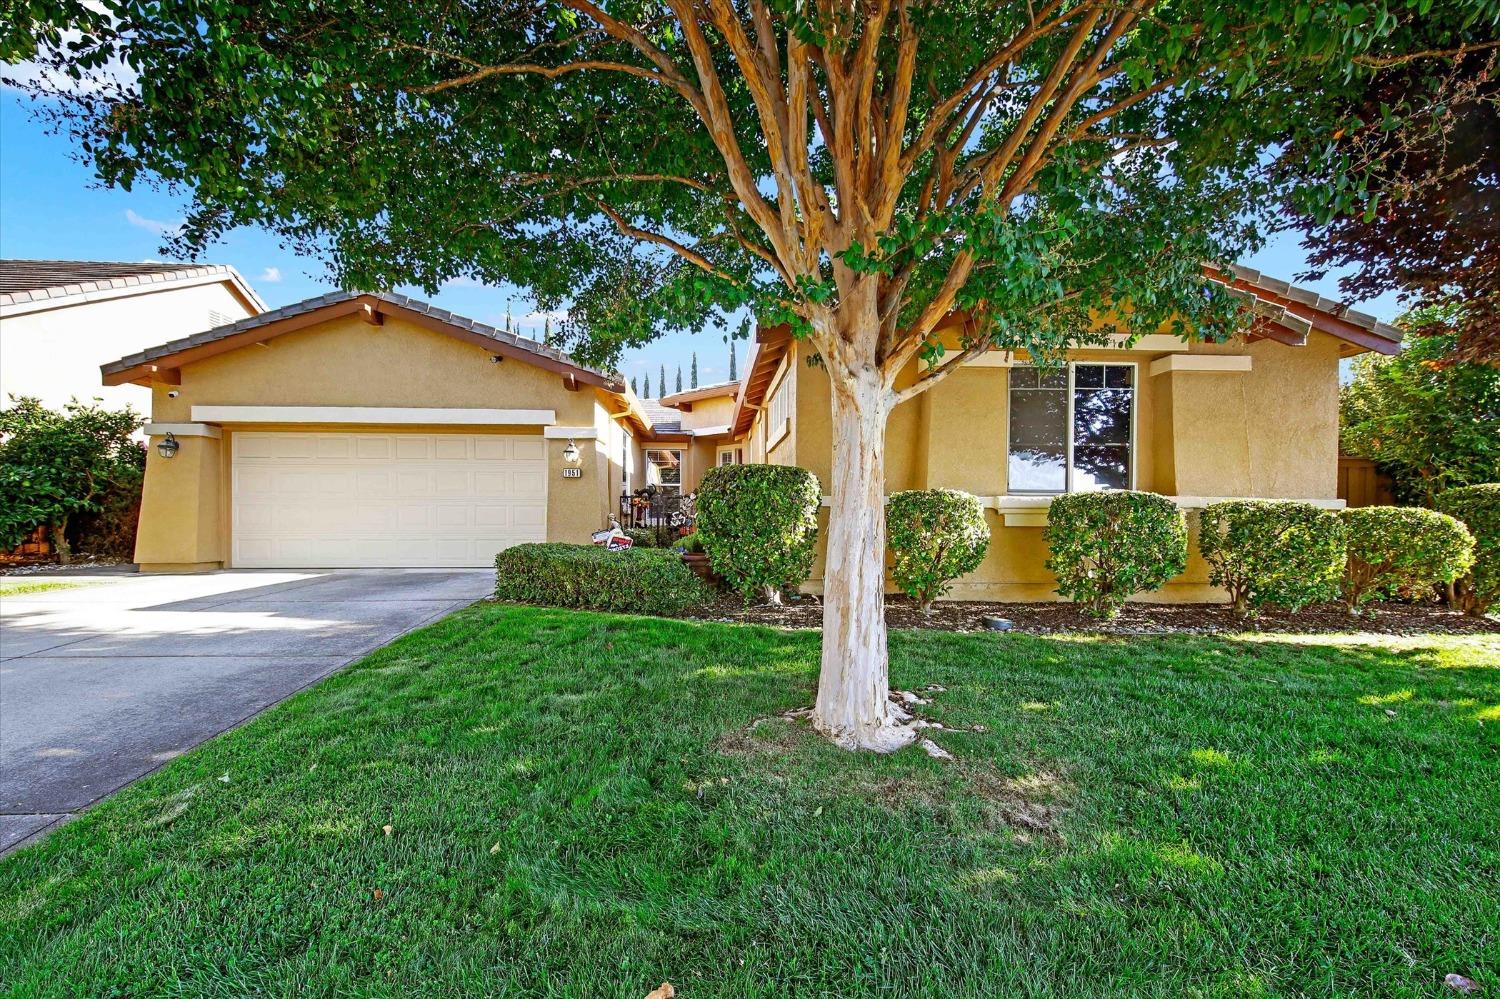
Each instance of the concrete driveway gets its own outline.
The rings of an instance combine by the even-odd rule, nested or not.
[[[0,854],[36,835],[206,739],[233,726],[400,635],[487,595],[494,583],[488,570],[300,570],[296,571],[237,571],[185,576],[30,576],[21,578],[82,582],[78,588],[0,598]]]

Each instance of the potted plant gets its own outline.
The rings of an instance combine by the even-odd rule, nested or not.
[[[673,547],[681,553],[682,560],[698,577],[706,582],[712,582],[713,573],[707,556],[704,552],[700,541],[696,532],[691,532],[681,536]]]

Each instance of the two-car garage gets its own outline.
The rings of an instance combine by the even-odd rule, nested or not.
[[[458,434],[299,432],[240,432],[232,435],[232,564],[242,567],[371,567],[484,566],[492,564],[496,551],[517,543],[545,540],[547,520],[547,457],[542,436]]]

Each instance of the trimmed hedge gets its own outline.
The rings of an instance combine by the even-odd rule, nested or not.
[[[1500,483],[1489,483],[1447,490],[1436,497],[1436,508],[1462,522],[1473,536],[1475,544],[1474,559],[1471,571],[1459,580],[1454,590],[1459,608],[1472,615],[1483,615],[1493,603],[1500,600]]]
[[[1346,530],[1338,514],[1298,501],[1232,500],[1209,505],[1202,513],[1199,548],[1210,569],[1210,582],[1228,589],[1235,612],[1243,616],[1264,606],[1278,606],[1294,611],[1314,602],[1333,599],[1339,595],[1346,554]]]
[[[919,602],[923,612],[929,612],[933,601],[944,594],[953,580],[976,569],[982,562],[988,549],[990,533],[980,502],[974,495],[955,490],[938,489],[900,491],[891,496],[886,510],[888,542],[892,555],[892,575],[897,585]]]
[[[810,574],[816,551],[818,512],[821,494],[817,478],[808,470],[792,466],[760,465],[717,466],[705,474],[696,496],[696,531],[714,571],[747,600],[758,592],[777,602],[781,588],[798,586]]]
[[[657,530],[649,528],[624,528],[622,533],[631,538],[633,547],[643,549],[652,549],[661,547]]]
[[[1050,503],[1044,536],[1050,551],[1046,566],[1057,578],[1057,593],[1081,604],[1095,617],[1114,618],[1131,594],[1157,589],[1186,569],[1188,550],[1185,516],[1171,500],[1152,492],[1122,491],[1083,492],[1059,496]]]
[[[675,552],[656,549],[630,549],[613,553],[597,546],[556,543],[527,543],[501,551],[496,558],[496,597],[501,600],[549,606],[648,614],[674,614],[707,601],[708,593]]]
[[[1448,583],[1465,574],[1473,563],[1474,540],[1462,523],[1449,515],[1415,507],[1372,506],[1343,510],[1341,516],[1347,531],[1347,556],[1341,594],[1351,615],[1366,601],[1401,587],[1415,588]]]

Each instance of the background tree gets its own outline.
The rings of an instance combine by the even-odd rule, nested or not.
[[[0,54],[33,55],[78,74],[125,56],[138,82],[73,88],[61,117],[106,182],[127,187],[145,177],[186,184],[194,199],[172,250],[194,255],[235,225],[260,224],[327,259],[340,282],[365,289],[412,283],[431,290],[457,274],[527,286],[543,309],[570,308],[564,334],[582,359],[603,364],[669,330],[695,330],[741,309],[810,343],[830,381],[833,452],[817,726],[842,744],[891,750],[915,736],[890,710],[883,605],[885,430],[889,414],[991,347],[1024,347],[1046,357],[1119,331],[1129,337],[1165,330],[1222,338],[1245,328],[1242,302],[1201,278],[1204,262],[1224,265],[1257,243],[1271,212],[1298,186],[1314,185],[1340,163],[1332,139],[1373,70],[1394,60],[1451,58],[1452,52],[1413,27],[1432,0],[1314,3],[1303,0],[1044,0],[974,4],[916,0],[482,0],[460,5],[269,2],[38,0],[6,22]],[[1500,0],[1447,0],[1444,10],[1492,32]],[[1358,200],[1341,186],[1321,208],[1335,214]]]
[[[731,339],[729,342],[730,351],[729,362],[729,380],[732,382],[738,381],[736,350],[735,342]]]
[[[142,421],[130,408],[120,411],[105,410],[96,404],[70,402],[61,413],[46,408],[34,397],[12,397],[12,404],[0,412],[0,548],[12,548],[39,526],[48,526],[59,563],[68,564],[71,554],[68,533],[70,519],[82,513],[103,511],[105,498],[119,488],[139,489],[145,458],[143,447],[133,436]]]
[[[1395,291],[1415,309],[1409,318],[1443,320],[1409,328],[1410,333],[1442,336],[1452,351],[1444,361],[1475,360],[1500,365],[1500,78],[1496,74],[1500,57],[1493,45],[1493,26],[1481,22],[1466,29],[1456,25],[1448,34],[1466,38],[1474,48],[1455,60],[1401,60],[1380,69],[1352,98],[1345,125],[1332,139],[1344,168],[1335,171],[1335,182],[1358,192],[1351,209],[1330,216],[1316,188],[1299,188],[1289,204],[1293,222],[1307,234],[1304,241],[1312,268],[1300,277],[1320,280],[1331,268],[1348,272],[1339,281],[1341,293],[1356,301]],[[1441,31],[1442,11],[1423,13],[1425,31]],[[1467,13],[1454,8],[1445,21]],[[1453,41],[1435,36],[1434,45]]]
[[[698,388],[699,383],[698,374],[698,367],[696,355],[696,350],[691,355],[690,380],[690,387],[694,389]]]
[[[666,387],[664,364],[660,366],[658,384],[657,398],[663,397],[667,394]]]
[[[632,394],[639,396],[639,391],[636,379],[633,376],[630,383]]]
[[[1417,337],[1396,356],[1363,355],[1354,362],[1354,378],[1341,390],[1341,451],[1375,461],[1391,478],[1398,500],[1431,508],[1437,495],[1448,488],[1500,481],[1500,368],[1471,361],[1438,363],[1451,358],[1458,336],[1451,334]],[[1415,315],[1408,324],[1428,328],[1441,325],[1441,320],[1428,313]]]
[[[683,376],[680,364],[677,368],[676,373],[675,386],[674,391],[679,393],[683,391]]]

